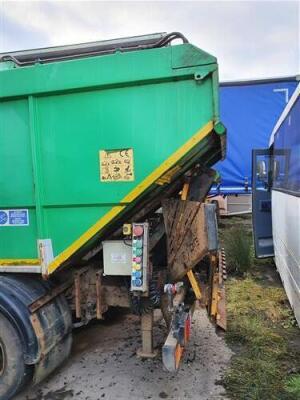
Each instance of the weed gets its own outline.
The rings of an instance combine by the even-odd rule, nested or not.
[[[227,266],[228,272],[240,276],[244,276],[245,274],[250,268],[252,264],[253,255],[252,254],[252,242],[251,235],[244,229],[240,226],[236,227],[233,227],[227,231],[224,238],[226,254],[227,262]]]

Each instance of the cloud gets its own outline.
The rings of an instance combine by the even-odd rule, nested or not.
[[[58,2],[11,2],[1,0],[0,5],[0,52],[25,48],[43,47],[107,39],[118,37],[165,31],[182,31],[192,43],[217,56],[219,61],[221,79],[225,80],[254,78],[285,75],[293,75],[299,72],[299,3],[295,1],[269,2],[243,1],[169,2],[130,2],[126,1],[118,2],[72,1]]]

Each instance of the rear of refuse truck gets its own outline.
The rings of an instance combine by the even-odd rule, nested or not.
[[[218,176],[211,166],[225,156],[225,129],[219,119],[218,92],[218,68],[216,58],[189,43],[183,35],[175,32],[76,45],[0,54],[0,162],[0,399],[11,399],[28,381],[39,382],[67,358],[71,349],[73,327],[85,325],[92,319],[103,319],[108,308],[115,306],[129,308],[141,318],[142,349],[137,349],[140,357],[155,357],[152,336],[154,310],[161,309],[169,330],[162,352],[164,367],[171,371],[177,369],[189,336],[195,300],[199,300],[213,321],[222,328],[226,327],[224,276],[224,257],[218,243],[215,206],[205,203],[206,195]],[[182,44],[172,45],[173,39],[181,39]]]

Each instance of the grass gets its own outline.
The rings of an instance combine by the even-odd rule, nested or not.
[[[243,276],[250,268],[252,264],[253,254],[251,246],[251,238],[245,229],[241,227],[231,228],[227,233],[225,237],[225,245],[227,256],[228,268],[228,272],[236,275]]]
[[[294,394],[295,395],[299,397],[296,397],[300,399],[300,375],[294,375],[296,376],[291,376],[291,377],[287,379],[286,386],[286,390],[290,393]]]
[[[236,262],[240,266],[232,268],[226,287],[228,322],[228,329],[226,333],[226,340],[234,352],[230,367],[225,374],[223,381],[228,397],[234,400],[300,400],[300,334],[293,315],[288,303],[284,290],[280,284],[278,277],[272,262],[257,262],[252,255],[251,234],[247,228],[243,231],[243,227],[240,223],[237,230],[232,226],[221,234],[226,251],[227,265],[238,255]],[[251,238],[244,241],[245,247],[241,251],[233,243],[233,236],[236,231],[241,238]],[[249,268],[238,268],[248,263],[251,259]],[[241,240],[237,239],[237,243],[241,244]]]

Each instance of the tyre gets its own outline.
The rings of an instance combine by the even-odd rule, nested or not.
[[[6,317],[0,314],[0,400],[8,400],[18,393],[27,382],[31,379],[33,370],[32,366],[28,366],[24,363],[23,348],[22,343],[16,330]]]

